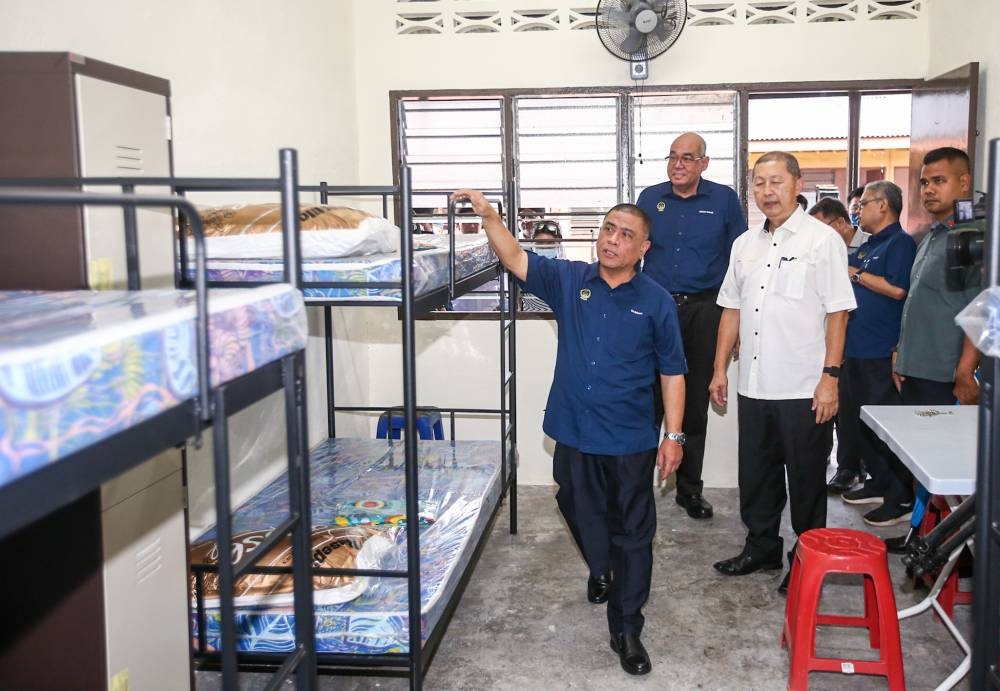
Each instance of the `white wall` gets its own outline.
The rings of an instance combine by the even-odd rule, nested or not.
[[[987,179],[984,173],[988,160],[988,143],[990,139],[1000,137],[1000,43],[996,39],[996,28],[1000,22],[1000,5],[994,0],[954,0],[950,2],[929,2],[930,17],[929,50],[927,76],[931,77],[944,73],[969,62],[980,62],[979,103],[977,122],[979,132],[976,149],[976,189],[986,190]]]
[[[422,89],[484,89],[631,85],[625,63],[609,55],[591,30],[483,34],[395,35],[394,2],[360,2],[356,4],[355,28],[367,40],[358,44],[356,103],[360,152],[359,177],[377,183],[391,177],[390,91]],[[753,26],[689,26],[666,55],[651,61],[648,87],[672,85],[903,78],[924,77],[927,67],[927,15],[914,20]],[[465,390],[493,389],[495,378],[483,365],[496,357],[494,330],[477,324],[459,327],[458,337],[449,323],[422,330],[419,397],[422,402],[446,401],[453,405],[468,405]],[[518,325],[518,429],[521,484],[550,484],[552,442],[541,433],[541,420],[554,361],[555,339],[553,326],[544,322],[524,321]],[[703,477],[708,486],[736,486],[736,409],[726,415],[711,413]],[[372,400],[380,400],[384,392],[399,391],[397,371],[380,368],[372,373]],[[526,6],[532,3],[495,0],[453,9]],[[449,345],[456,338],[466,338],[461,349]]]
[[[248,0],[141,2],[118,0],[84,3],[61,0],[0,0],[0,48],[15,51],[66,51],[155,75],[171,81],[175,174],[183,176],[277,177],[278,148],[298,148],[301,182],[351,184],[357,181],[358,146],[353,98],[354,67],[353,3],[304,0],[288,3]],[[241,495],[252,491],[271,471],[261,471],[261,463],[283,462],[284,436],[267,430],[283,418],[282,402],[274,398],[235,417],[231,430],[235,485]],[[312,309],[308,355],[310,441],[326,437],[322,315]],[[192,531],[211,521],[212,494],[198,490],[211,484],[210,442],[203,451],[193,450],[189,459],[192,490]],[[363,356],[354,351],[348,362],[361,361],[362,379],[367,371]]]

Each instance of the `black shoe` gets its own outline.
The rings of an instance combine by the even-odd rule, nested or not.
[[[717,562],[713,565],[716,570],[727,576],[740,576],[749,574],[759,570],[771,570],[780,569],[782,565],[780,553],[772,557],[765,558],[755,557],[745,549],[741,554],[733,558]]]
[[[884,503],[881,506],[869,512],[863,516],[864,522],[869,525],[883,527],[895,525],[901,523],[906,523],[911,520],[912,508],[912,504],[892,505]]]
[[[838,469],[827,485],[827,491],[831,494],[841,494],[850,490],[857,484],[859,478],[857,472],[844,468],[846,469]]]
[[[884,501],[884,493],[867,485],[864,485],[856,489],[844,492],[841,496],[842,500],[846,503],[858,505],[865,504],[882,504]]]
[[[631,675],[643,675],[651,672],[651,662],[638,634],[611,634],[610,643],[612,650],[619,655],[622,668]]]
[[[611,585],[610,579],[603,575],[596,577],[591,576],[588,580],[587,591],[587,597],[588,601],[594,604],[600,604],[606,602],[608,598]]]
[[[790,568],[785,574],[780,583],[777,589],[778,593],[783,596],[787,596],[789,586],[790,578]]]
[[[678,492],[676,496],[676,503],[685,509],[690,518],[697,519],[706,519],[713,517],[713,509],[710,503],[706,501],[700,493],[692,494],[683,494]]]

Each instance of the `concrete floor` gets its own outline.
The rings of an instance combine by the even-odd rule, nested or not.
[[[436,691],[479,689],[616,689],[620,688],[785,690],[789,657],[779,645],[785,600],[775,592],[782,572],[761,572],[743,577],[724,577],[714,571],[712,562],[738,554],[746,534],[739,518],[737,489],[708,489],[705,494],[715,507],[714,519],[694,522],[675,504],[673,492],[658,493],[658,530],[654,546],[654,573],[643,638],[654,668],[646,677],[630,677],[621,670],[617,657],[609,648],[604,607],[589,604],[585,599],[586,569],[556,509],[552,487],[522,487],[519,494],[519,534],[508,534],[509,512],[505,505],[425,680],[425,688]],[[927,612],[900,623],[907,687],[912,691],[935,688],[959,663],[963,655],[944,627]],[[819,652],[826,654],[848,653],[860,658],[873,657],[864,632],[826,628],[819,631]],[[824,588],[824,611],[861,612],[861,582],[845,577],[832,577]],[[812,673],[810,688],[824,690],[886,689],[886,681],[881,677]],[[406,679],[321,676],[320,689],[407,689]],[[833,497],[829,503],[828,526],[866,529],[860,516],[872,507],[852,507]],[[921,600],[925,590],[912,591],[897,556],[890,555],[899,609]],[[218,689],[217,673],[197,674],[198,691]],[[243,689],[263,688],[263,675],[244,674],[241,683]],[[957,608],[958,625],[968,637],[969,607]],[[902,525],[876,532],[885,537],[903,533]],[[786,546],[791,544],[786,510]],[[955,688],[969,689],[967,680]]]

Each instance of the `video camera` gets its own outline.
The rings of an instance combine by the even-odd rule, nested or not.
[[[946,256],[946,269],[957,269],[966,267],[983,265],[984,252],[985,232],[977,228],[968,228],[949,233],[947,237]],[[954,201],[954,220],[956,224],[968,224],[986,217],[986,196],[982,195],[978,203],[974,203],[972,199],[959,199]]]

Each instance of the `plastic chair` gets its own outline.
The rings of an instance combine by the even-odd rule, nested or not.
[[[959,589],[959,568],[954,568],[948,576],[937,598],[938,602],[949,618],[954,619],[954,608],[956,604],[971,605],[973,593]],[[919,530],[919,535],[927,535],[952,512],[943,496],[930,495],[927,510],[922,519]],[[927,587],[932,587],[937,577],[938,572],[931,574],[926,574],[922,577]],[[939,619],[937,611],[934,618]]]
[[[441,440],[445,439],[442,420],[439,410],[433,407],[420,407],[416,409],[417,413],[416,423],[418,438],[425,440]],[[391,429],[391,438],[400,440],[402,431],[405,425],[405,419],[402,407],[394,407],[382,413],[377,421],[376,438],[383,439],[389,438],[389,434]]]
[[[799,539],[791,571],[781,644],[790,648],[789,690],[808,689],[808,675],[812,671],[870,674],[887,677],[889,691],[905,691],[905,684],[898,621],[893,587],[889,571],[885,543],[873,535],[856,530],[823,528],[804,532]],[[870,647],[880,650],[879,660],[816,657],[816,625],[868,628]],[[864,575],[864,614],[860,616],[821,614],[818,609],[824,578],[831,573],[850,573]]]

